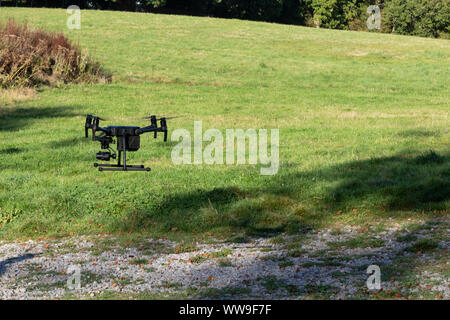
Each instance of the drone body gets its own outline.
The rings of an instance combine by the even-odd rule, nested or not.
[[[133,152],[139,150],[140,146],[140,135],[147,132],[154,132],[154,138],[157,138],[157,132],[164,132],[164,141],[167,141],[167,118],[163,118],[157,119],[156,116],[149,117],[151,122],[150,126],[143,127],[131,126],[116,126],[100,127],[99,123],[101,119],[98,116],[86,115],[85,133],[85,137],[88,138],[88,130],[92,128],[92,140],[101,142],[101,149],[105,149],[109,151],[101,151],[96,154],[96,158],[99,160],[108,161],[111,159],[118,159],[118,164],[104,164],[94,163],[94,167],[98,167],[100,171],[108,170],[111,171],[150,171],[150,168],[146,168],[142,165],[127,165],[126,158],[126,152],[129,151]],[[109,145],[115,143],[112,137],[116,137],[117,141],[117,146],[118,156],[116,153]],[[96,131],[101,131],[100,135],[96,136]],[[160,126],[158,128],[158,119],[160,122]],[[121,165],[121,159],[122,158],[123,162]]]

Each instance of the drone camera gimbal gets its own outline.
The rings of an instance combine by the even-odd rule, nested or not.
[[[150,126],[143,127],[131,126],[116,126],[100,127],[99,125],[101,118],[91,115],[87,115],[85,126],[85,137],[88,138],[88,130],[92,129],[92,140],[101,142],[101,149],[108,151],[101,151],[96,154],[96,159],[104,161],[110,161],[110,159],[118,159],[118,164],[104,164],[94,163],[94,167],[98,167],[99,171],[150,171],[150,168],[145,168],[144,165],[127,165],[126,156],[127,151],[133,152],[139,150],[140,146],[140,135],[147,132],[154,132],[154,138],[157,138],[157,133],[160,132],[164,133],[164,141],[167,141],[167,135],[168,131],[167,126],[167,118],[158,118],[153,115],[145,119],[150,119]],[[115,143],[113,137],[117,138],[117,147],[118,155],[110,145]],[[96,135],[97,130],[101,132],[99,135]],[[158,120],[160,124],[158,127]],[[120,162],[122,158],[123,163]]]

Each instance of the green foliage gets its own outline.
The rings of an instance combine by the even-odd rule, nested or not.
[[[198,250],[198,249],[195,243],[189,243],[181,242],[183,243],[179,243],[174,249],[174,253],[179,253],[190,252]]]
[[[386,26],[391,32],[399,34],[432,37],[437,37],[450,32],[450,0],[391,0],[386,3],[386,8],[385,12],[386,18]]]
[[[0,228],[3,224],[4,225],[11,222],[14,218],[20,215],[21,211],[20,209],[7,210],[1,207],[0,208]]]
[[[83,9],[117,10],[147,12],[155,12],[222,17],[287,23],[291,24],[315,26],[326,28],[367,31],[366,22],[368,15],[366,11],[369,5],[379,5],[382,11],[383,31],[430,37],[447,37],[450,32],[449,27],[449,0],[187,0],[183,1],[175,0],[142,0],[138,1],[118,0],[81,0],[74,2]],[[2,4],[8,6],[22,5],[24,6],[67,7],[69,2],[58,0],[3,0]],[[382,10],[387,6],[386,13]]]
[[[369,16],[366,9],[375,1],[365,0],[350,0],[343,3],[343,9],[345,17],[345,21],[346,21],[344,29],[356,30],[360,30],[367,31],[367,26],[366,22]]]
[[[227,257],[229,255],[233,254],[234,251],[231,249],[223,249],[223,250],[215,252],[212,252],[208,255],[213,258]]]
[[[208,256],[206,255],[198,255],[194,256],[190,259],[192,263],[197,264],[199,264],[207,260],[208,260]]]
[[[345,28],[345,15],[342,4],[343,1],[339,0],[312,0],[312,7],[314,11],[314,24],[317,26],[328,28],[342,29]]]
[[[369,0],[312,0],[311,6],[313,10],[314,14],[313,18],[315,26],[318,26],[327,28],[338,29],[367,30],[366,25],[367,15],[366,10],[371,3]]]

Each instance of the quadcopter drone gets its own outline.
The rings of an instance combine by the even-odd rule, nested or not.
[[[150,119],[150,126],[143,127],[131,126],[116,126],[100,127],[99,122],[104,120],[99,117],[91,115],[86,115],[85,136],[88,139],[88,130],[92,128],[92,140],[101,142],[101,149],[105,149],[108,151],[101,151],[96,154],[96,159],[104,161],[110,161],[110,159],[118,159],[118,164],[108,164],[94,163],[94,167],[98,167],[98,171],[150,171],[150,168],[145,168],[144,165],[127,165],[126,156],[126,151],[134,152],[140,148],[140,135],[147,132],[153,132],[156,139],[158,131],[164,133],[164,141],[167,141],[167,120],[171,118],[163,117],[159,119],[154,115],[143,119]],[[115,151],[110,145],[116,143],[112,137],[117,137],[117,146],[118,156]],[[121,164],[121,157],[123,154],[123,164]],[[96,131],[100,131],[100,135],[96,135]],[[158,121],[161,123],[158,128]]]

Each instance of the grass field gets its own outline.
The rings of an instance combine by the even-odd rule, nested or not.
[[[403,220],[414,218],[448,217],[450,194],[449,83],[450,41],[361,32],[348,32],[234,20],[116,12],[82,11],[82,30],[67,30],[65,10],[0,8],[0,20],[11,18],[54,31],[62,31],[104,65],[113,75],[112,84],[68,85],[57,88],[43,87],[36,91],[18,90],[0,91],[0,236],[4,239],[46,236],[53,237],[81,234],[144,232],[148,236],[187,240],[205,240],[211,235],[223,239],[254,235],[297,234],[314,228],[381,223],[390,219]],[[104,116],[113,124],[146,125],[140,117],[154,114],[187,116],[169,121],[169,130],[184,128],[193,131],[193,121],[202,120],[204,129],[251,128],[280,128],[280,169],[275,176],[260,176],[258,165],[174,165],[171,160],[172,142],[164,143],[147,135],[142,136],[142,150],[129,154],[129,161],[153,167],[151,173],[101,173],[92,167],[99,144],[84,138],[83,127],[86,113]]]

